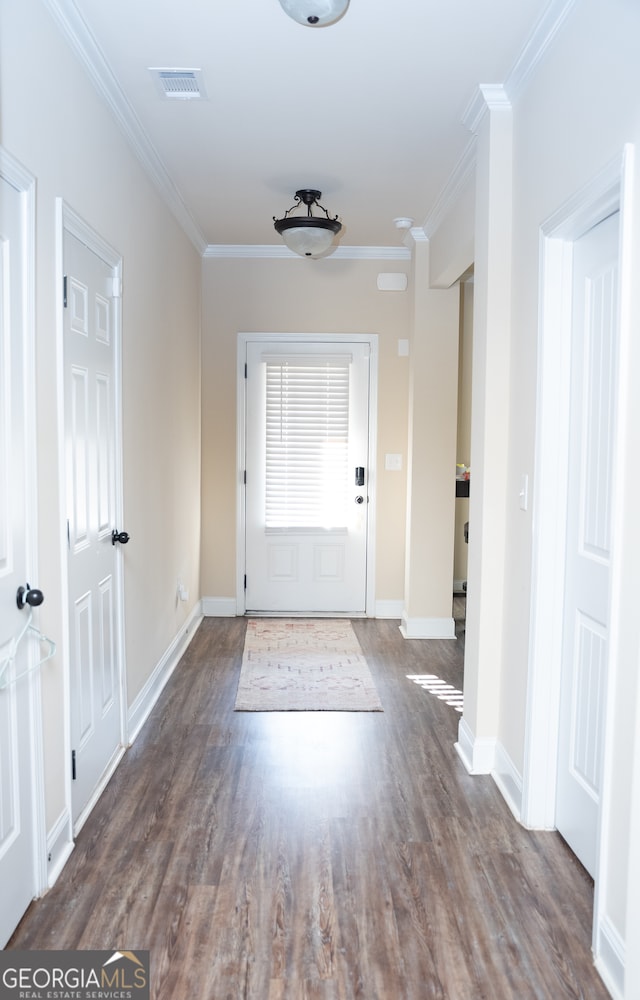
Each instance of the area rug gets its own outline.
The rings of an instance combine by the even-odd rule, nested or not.
[[[348,620],[308,619],[248,619],[244,651],[235,707],[235,711],[351,711],[355,712],[384,711],[371,674],[352,626]]]

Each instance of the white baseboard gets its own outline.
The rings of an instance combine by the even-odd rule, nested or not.
[[[236,598],[202,597],[202,612],[205,617],[236,617],[238,613]],[[381,619],[401,619],[405,601],[401,600],[380,600],[375,602],[374,609],[375,617]]]
[[[75,846],[72,836],[72,824],[70,812],[65,808],[47,834],[47,882],[48,888],[52,888],[71,854]]]
[[[402,600],[380,600],[375,602],[375,617],[381,619],[401,619],[404,607],[404,601]]]
[[[624,1000],[625,994],[625,943],[621,936],[607,916],[600,923],[596,931],[596,945],[595,966],[598,972],[614,1000]]]
[[[78,835],[116,770],[126,751],[126,747],[119,746],[109,762],[87,802],[84,808],[78,817],[73,830],[74,838]]]
[[[495,738],[487,739],[477,739],[472,732],[465,719],[463,718],[459,721],[458,736],[458,741],[454,746],[469,774],[473,775],[486,774],[491,774],[495,768],[496,750],[496,742]]]
[[[454,746],[470,775],[490,774],[495,782],[516,820],[521,824],[522,796],[522,777],[502,744],[495,738],[477,739],[466,721],[463,717],[458,724],[458,741]]]
[[[494,780],[516,820],[522,824],[522,794],[523,784],[522,777],[502,744],[497,740],[495,747],[495,758],[494,767],[491,773]]]
[[[237,603],[235,598],[227,598],[203,597],[201,602],[202,608],[202,614],[206,617],[236,617],[237,613]]]
[[[455,639],[455,622],[453,618],[410,618],[403,612],[401,619],[400,631],[405,639],[428,639],[432,638],[447,639]]]
[[[202,619],[201,603],[198,603],[166,651],[129,709],[128,716],[128,736],[129,744],[133,743],[156,703],[159,696],[191,641]]]

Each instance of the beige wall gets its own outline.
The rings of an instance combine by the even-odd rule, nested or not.
[[[38,451],[38,584],[46,595],[39,620],[44,632],[58,642],[58,654],[43,672],[44,736],[47,830],[51,829],[69,805],[65,800],[64,669],[66,651],[61,643],[64,583],[61,558],[64,513],[58,504],[61,476],[58,423],[55,200],[60,197],[123,256],[123,362],[124,526],[132,536],[124,560],[128,700],[130,705],[177,634],[199,595],[200,327],[200,259],[152,185],[42,4],[34,0],[2,1],[0,40],[0,142],[37,180],[36,285],[37,439]],[[191,592],[188,605],[175,601],[178,574]]]
[[[204,598],[233,599],[236,594],[236,396],[237,336],[238,332],[379,334],[376,573],[375,600],[402,602],[404,592],[404,554],[406,493],[408,358],[398,356],[398,340],[410,337],[411,292],[379,292],[376,282],[379,271],[409,271],[409,266],[390,262],[328,259],[313,261],[294,259],[203,260],[203,313],[202,564],[201,592]],[[402,454],[402,472],[384,470],[384,453]]]
[[[419,241],[414,249],[414,306],[411,351],[407,528],[404,607],[401,629],[406,638],[455,638],[455,629],[452,611],[455,504],[456,426],[459,330],[459,288],[433,289],[429,285],[431,247],[427,241]]]

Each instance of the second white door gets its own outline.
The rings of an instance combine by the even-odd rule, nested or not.
[[[65,289],[64,329],[66,478],[68,553],[72,776],[72,810],[75,827],[81,824],[98,786],[122,750],[122,701],[118,622],[120,596],[117,565],[119,549],[112,541],[118,507],[116,463],[117,406],[116,321],[113,268],[72,234],[65,231],[64,247]]]
[[[246,554],[245,607],[248,612],[311,614],[364,614],[366,609],[369,509],[369,444],[370,344],[365,342],[288,342],[249,341],[246,346],[246,473],[245,480]]]

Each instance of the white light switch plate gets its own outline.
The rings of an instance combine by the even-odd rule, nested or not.
[[[391,454],[387,453],[385,456],[385,471],[402,471],[402,454]]]

